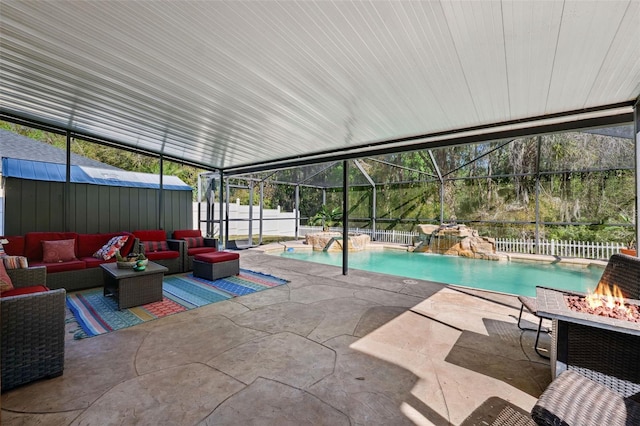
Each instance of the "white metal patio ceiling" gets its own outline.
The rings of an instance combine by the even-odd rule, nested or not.
[[[208,167],[228,170],[285,159],[329,159],[339,152],[364,153],[389,141],[394,148],[416,143],[412,136],[446,134],[418,140],[436,145],[454,131],[509,122],[505,129],[517,128],[519,120],[601,108],[595,115],[629,115],[633,101],[640,95],[640,1],[269,1],[1,1],[0,10],[1,59],[0,106],[4,118],[25,119]],[[548,123],[577,118],[557,116]]]

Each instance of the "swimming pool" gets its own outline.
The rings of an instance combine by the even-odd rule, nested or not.
[[[598,282],[603,270],[597,267],[560,266],[555,264],[542,263],[500,262],[460,257],[418,253],[401,252],[391,250],[349,252],[349,264],[350,268],[458,285],[518,295],[535,296],[536,285],[583,292],[593,291]],[[295,251],[280,254],[284,257],[338,266],[342,265],[342,253]]]

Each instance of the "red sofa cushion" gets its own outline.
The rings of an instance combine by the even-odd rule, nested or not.
[[[117,232],[115,233],[80,234],[79,233],[77,240],[77,257],[79,258],[92,257],[94,253],[100,249],[112,238],[116,236],[125,235],[129,237],[126,243],[120,250],[122,256],[126,256],[131,250],[133,246],[135,238],[130,232]]]
[[[167,237],[166,236],[166,232],[163,230],[137,230],[132,233],[141,241],[166,241]]]
[[[181,255],[179,251],[174,251],[168,250],[170,251],[163,251],[151,252],[149,253],[145,252],[145,255],[149,260],[154,261],[154,260],[171,259],[177,258]]]
[[[41,285],[35,285],[37,286],[32,286],[16,288],[2,292],[0,295],[1,298],[26,294],[30,294],[35,293],[49,291],[49,288]]]
[[[93,268],[105,263],[111,263],[116,262],[116,258],[114,257],[110,259],[105,261],[105,260],[92,257],[84,257],[79,259],[80,260],[85,262],[86,264],[86,268]]]
[[[215,263],[234,260],[239,259],[239,253],[220,251],[222,252],[215,252],[203,254],[195,255],[194,259],[202,262],[211,263]]]
[[[195,256],[200,254],[216,252],[218,250],[214,247],[196,247],[192,248],[187,249],[187,255],[190,256]]]
[[[41,262],[43,258],[43,254],[42,241],[53,241],[71,239],[76,239],[79,234],[72,232],[30,232],[25,234],[25,243],[24,254],[28,259],[30,264],[33,262]]]
[[[0,239],[5,239],[9,241],[9,243],[3,245],[6,254],[12,256],[24,256],[25,240],[24,236],[10,236],[6,237],[0,237]]]
[[[201,231],[199,230],[177,230],[173,232],[173,239],[183,239],[188,238],[201,237]]]
[[[71,261],[54,263],[30,262],[30,266],[46,266],[47,272],[48,273],[62,272],[67,271],[85,269],[86,267],[86,262],[79,260],[75,260]]]

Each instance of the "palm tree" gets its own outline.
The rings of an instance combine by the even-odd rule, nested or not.
[[[312,225],[322,225],[324,232],[328,231],[330,227],[336,226],[340,226],[342,223],[342,214],[341,209],[337,207],[330,210],[326,205],[322,205],[321,209],[311,218],[310,217],[309,223]]]

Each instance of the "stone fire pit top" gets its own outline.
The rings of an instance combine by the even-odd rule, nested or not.
[[[570,309],[567,305],[564,297],[566,293],[551,289],[537,287],[536,291],[537,293],[536,298],[538,310],[537,315],[543,318],[560,320],[629,334],[640,335],[640,324],[628,321],[605,317],[592,314],[577,312]],[[640,300],[624,299],[629,303],[636,304],[640,304]]]

